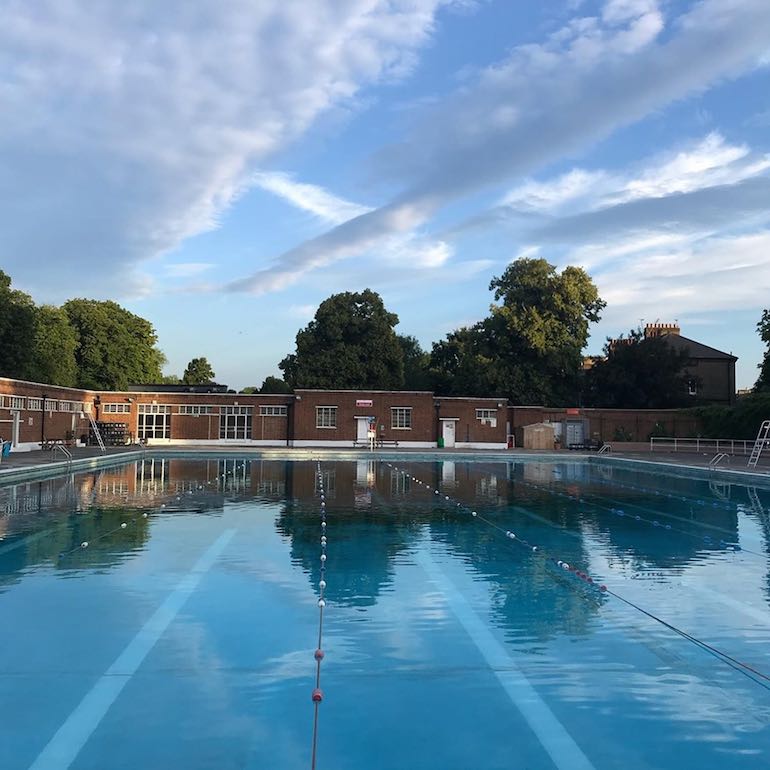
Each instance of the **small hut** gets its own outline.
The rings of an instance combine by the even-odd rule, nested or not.
[[[541,422],[523,426],[523,448],[528,449],[554,449],[555,429],[555,425],[551,423],[543,423]]]

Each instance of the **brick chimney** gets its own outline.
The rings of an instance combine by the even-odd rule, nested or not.
[[[644,334],[645,338],[658,337],[669,335],[680,335],[680,326],[676,323],[649,323],[645,325]]]

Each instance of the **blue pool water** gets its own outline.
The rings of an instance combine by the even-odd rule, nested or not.
[[[402,457],[397,460],[320,461],[326,501],[327,562],[317,753],[318,770],[472,768],[584,769],[762,768],[770,766],[770,494],[766,489],[576,462],[439,462]],[[79,475],[0,488],[0,769],[310,768],[321,549],[319,482],[315,463],[234,458],[156,459]]]

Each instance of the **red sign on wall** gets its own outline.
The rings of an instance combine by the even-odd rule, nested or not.
[[[370,399],[359,399],[361,400],[356,400],[356,407],[369,407],[373,406],[373,401]]]
[[[566,410],[566,414],[569,415],[579,415],[580,413],[580,409],[578,408],[567,408]]]

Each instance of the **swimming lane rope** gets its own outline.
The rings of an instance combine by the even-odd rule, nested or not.
[[[611,596],[675,633],[745,676],[751,681],[770,691],[770,676],[703,641],[627,599],[591,576],[545,550],[497,524],[471,508],[443,493],[440,489],[432,487],[405,470],[386,461],[388,467],[404,475],[435,496],[443,502],[452,504],[458,510],[471,513],[472,518],[481,521],[502,534],[509,540],[522,546],[533,555],[543,558],[597,591],[602,596]]]
[[[316,466],[317,482],[320,498],[320,544],[321,548],[320,562],[319,597],[318,603],[319,615],[317,645],[314,655],[316,663],[315,685],[311,697],[314,709],[313,720],[311,760],[311,770],[316,770],[319,707],[324,697],[320,686],[321,682],[321,664],[324,658],[323,643],[323,626],[325,602],[325,590],[326,586],[325,573],[327,557],[326,549],[327,545],[326,526],[326,502],[320,460]]]

